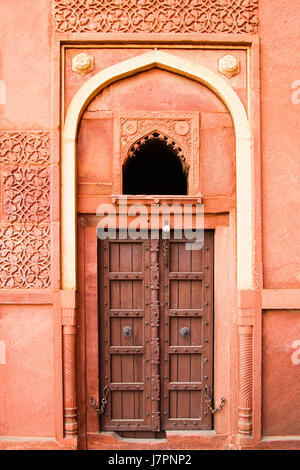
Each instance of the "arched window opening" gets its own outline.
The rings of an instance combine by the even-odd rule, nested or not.
[[[185,163],[182,153],[182,149],[176,146],[176,143],[167,137],[156,132],[145,137],[139,141],[131,148],[127,159],[123,167],[123,194],[140,195],[187,195],[187,183],[188,167]]]

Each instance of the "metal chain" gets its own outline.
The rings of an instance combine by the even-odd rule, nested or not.
[[[205,393],[205,401],[208,408],[212,414],[217,413],[215,412],[220,411],[225,404],[225,400],[226,401],[224,397],[221,397],[220,403],[218,407],[214,409],[212,407],[212,401],[210,397],[209,396],[209,389],[208,385],[205,385],[204,389]]]
[[[104,395],[101,401],[101,405],[100,408],[97,407],[96,402],[93,396],[90,397],[90,402],[91,406],[95,409],[98,415],[102,415],[104,413],[108,400],[107,398],[110,391],[108,387],[106,385],[103,390],[103,395]]]

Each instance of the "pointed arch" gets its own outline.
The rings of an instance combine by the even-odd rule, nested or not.
[[[115,64],[101,71],[87,81],[78,91],[72,100],[67,113],[62,135],[62,289],[76,289],[76,143],[78,127],[82,114],[92,99],[103,89],[116,81],[153,68],[158,68],[175,73],[196,81],[204,85],[217,95],[227,107],[233,119],[236,139],[236,188],[237,210],[237,289],[251,289],[253,285],[254,253],[253,232],[252,170],[251,145],[251,132],[249,122],[243,104],[236,93],[223,78],[206,67],[159,50],[149,52]]]
[[[123,158],[122,164],[124,165],[128,159],[133,157],[140,148],[151,139],[156,139],[166,143],[167,146],[172,149],[177,156],[180,160],[183,170],[184,174],[188,175],[190,165],[186,160],[184,153],[184,151],[178,142],[177,142],[171,137],[162,132],[158,129],[154,129],[151,133],[148,132],[144,135],[133,141],[128,147],[126,152],[125,158]]]

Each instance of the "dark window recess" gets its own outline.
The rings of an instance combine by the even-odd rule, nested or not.
[[[136,151],[133,156],[129,157],[123,167],[123,194],[140,195],[187,195],[187,177],[184,170],[183,163],[174,150],[165,142],[157,138],[154,138],[141,145]]]

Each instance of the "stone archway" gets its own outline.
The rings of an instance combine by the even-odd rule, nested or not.
[[[251,134],[249,122],[243,105],[234,90],[219,76],[207,68],[200,65],[160,51],[155,50],[150,52],[114,65],[103,70],[86,82],[75,95],[68,109],[62,137],[62,289],[73,301],[72,305],[75,313],[75,294],[77,286],[76,275],[76,145],[78,125],[82,114],[92,99],[103,89],[116,81],[155,67],[178,74],[201,83],[215,93],[228,108],[234,123],[236,140],[236,196],[237,200],[236,221],[236,247],[237,261],[236,265],[237,291],[250,291],[255,293],[253,286],[254,280],[254,253],[255,241],[253,223],[253,186],[252,163]],[[239,336],[240,340],[239,359],[240,368],[239,383],[239,431],[247,436],[251,435],[252,403],[252,373],[253,311],[247,307],[247,311],[241,311],[239,318]],[[75,361],[74,365],[64,364],[64,370],[73,368],[73,373],[75,378]],[[240,309],[247,303],[241,296]],[[71,324],[76,325],[76,318],[74,312]],[[70,325],[68,316],[64,325]],[[75,340],[72,347],[75,352]],[[74,359],[74,353],[68,355]],[[72,410],[76,408],[73,402]]]
[[[252,187],[251,144],[251,134],[249,122],[243,104],[234,90],[216,73],[205,67],[158,50],[155,50],[106,68],[87,81],[78,91],[71,102],[67,113],[62,136],[62,285],[63,289],[76,289],[76,211],[75,207],[76,193],[76,142],[78,126],[82,114],[91,100],[104,88],[117,81],[143,71],[157,67],[186,77],[201,83],[209,88],[221,99],[228,109],[233,119],[236,137],[236,186],[237,208],[237,289],[252,289],[254,277],[254,244]]]

